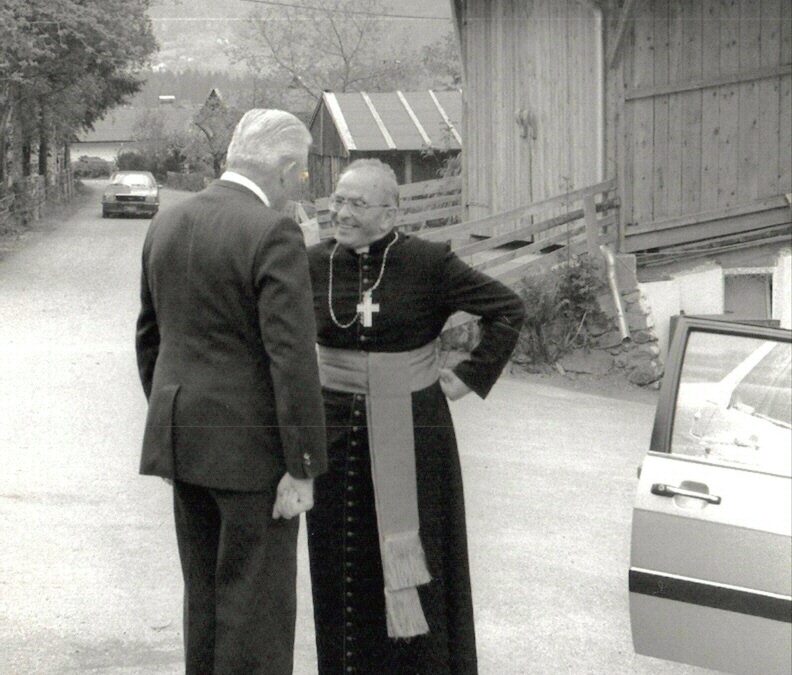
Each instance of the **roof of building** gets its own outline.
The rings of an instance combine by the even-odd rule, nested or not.
[[[105,117],[94,124],[93,130],[86,131],[78,136],[78,142],[125,142],[133,140],[135,125],[148,113],[164,113],[164,118],[168,131],[186,131],[192,123],[193,117],[200,107],[193,105],[164,104],[149,108],[128,106],[112,109]]]
[[[461,150],[462,97],[460,90],[442,91],[429,91],[369,93],[364,92],[348,93],[324,92],[311,120],[312,127],[323,106],[327,109],[347,151],[419,150],[429,148],[445,150]]]

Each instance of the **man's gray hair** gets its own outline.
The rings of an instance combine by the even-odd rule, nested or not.
[[[383,181],[383,188],[385,193],[385,197],[389,199],[394,206],[399,207],[399,187],[397,178],[393,169],[387,164],[376,158],[364,158],[355,160],[348,165],[341,173],[340,177],[354,170],[372,170],[379,173]]]
[[[304,161],[312,139],[310,133],[302,122],[295,116],[285,111],[273,109],[250,109],[241,119],[237,125],[227,151],[226,165],[229,170],[239,169],[247,167],[257,169],[276,169],[284,160]]]

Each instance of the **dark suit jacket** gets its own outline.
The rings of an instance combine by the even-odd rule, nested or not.
[[[222,179],[173,208],[163,211],[153,220],[145,241],[142,259],[141,309],[137,324],[136,347],[140,377],[149,402],[140,472],[210,487],[235,490],[269,490],[286,470],[297,478],[314,477],[326,469],[324,416],[314,347],[316,333],[306,252],[298,225],[264,205],[249,189]]]

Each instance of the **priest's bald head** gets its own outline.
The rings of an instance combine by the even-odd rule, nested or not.
[[[397,179],[391,167],[377,159],[361,159],[353,162],[343,171],[334,192],[329,201],[331,219],[336,227],[335,239],[344,246],[355,249],[363,247],[385,236],[394,228],[399,209],[399,192]]]

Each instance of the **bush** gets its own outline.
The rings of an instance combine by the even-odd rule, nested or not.
[[[71,167],[75,178],[102,178],[110,176],[113,167],[112,163],[99,157],[89,156],[82,155],[76,162],[72,162]]]
[[[605,319],[597,301],[597,294],[605,285],[598,266],[587,258],[577,258],[564,267],[557,268],[549,272],[524,279],[518,291],[525,304],[526,318],[515,355],[521,361],[541,366],[553,364],[566,353],[589,344],[590,338],[588,327],[601,322]]]
[[[184,156],[180,150],[172,147],[160,154],[154,154],[142,151],[126,151],[119,154],[116,160],[117,170],[126,170],[149,171],[159,180],[164,181],[169,172],[180,172],[185,160]]]

